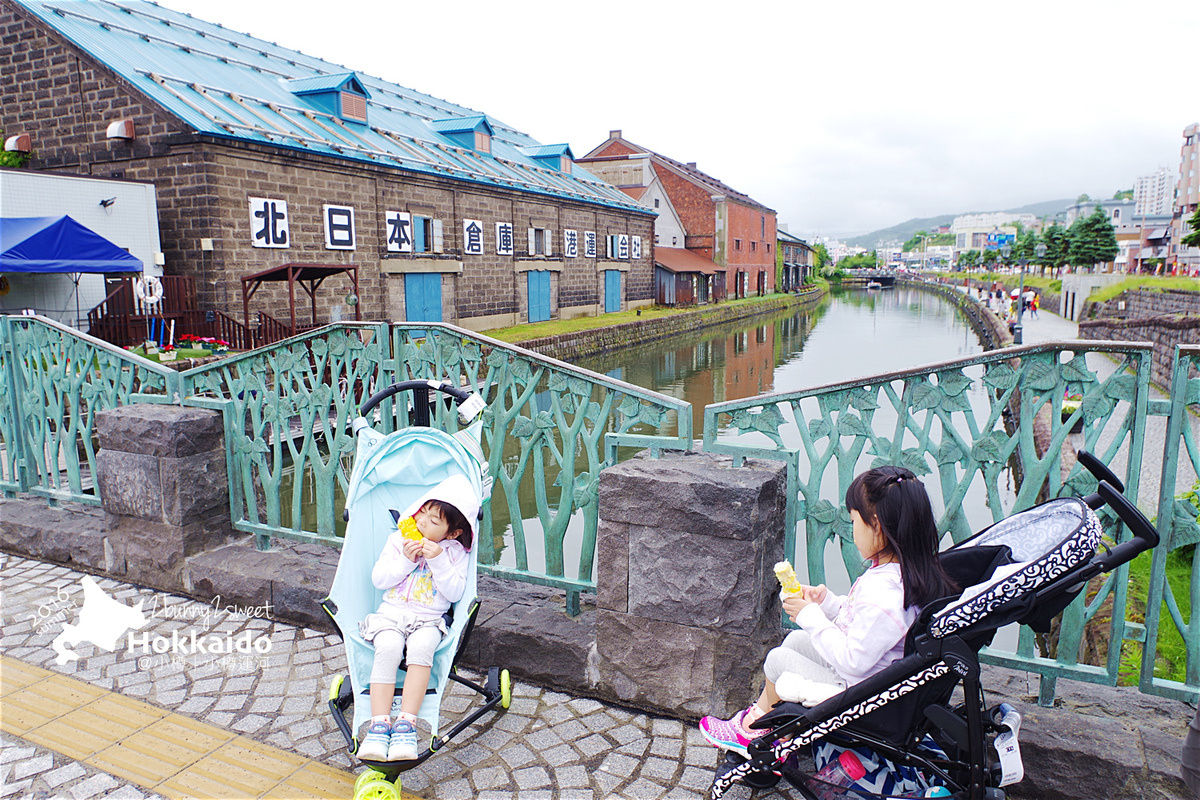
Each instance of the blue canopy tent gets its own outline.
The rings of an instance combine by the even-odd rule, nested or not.
[[[19,273],[61,273],[70,274],[75,287],[76,319],[79,320],[79,276],[84,273],[142,272],[144,268],[142,261],[67,215],[52,217],[28,217],[0,218],[0,275]]]
[[[67,215],[55,217],[0,218],[0,274],[21,273],[86,273],[143,272],[142,261]]]

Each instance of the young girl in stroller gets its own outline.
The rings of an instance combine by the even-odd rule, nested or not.
[[[388,539],[371,573],[375,588],[387,590],[377,611],[368,615],[358,626],[364,641],[374,644],[375,651],[369,689],[372,720],[358,752],[361,758],[380,761],[414,760],[418,757],[416,721],[429,682],[435,649],[446,631],[443,615],[462,597],[466,583],[469,550],[473,540],[473,520],[477,518],[480,503],[466,478],[454,475],[439,484],[403,515],[393,510],[398,529]],[[407,676],[402,690],[401,709],[393,723],[390,714],[394,698],[396,673],[407,652]]]
[[[927,493],[912,471],[899,467],[885,466],[864,471],[849,485],[845,499],[853,524],[853,539],[858,552],[871,565],[852,586],[847,597],[836,595],[823,586],[803,586],[800,594],[784,594],[783,609],[801,628],[788,634],[781,646],[772,649],[764,662],[765,684],[759,699],[727,721],[707,715],[699,722],[702,735],[715,746],[745,755],[750,741],[761,734],[750,726],[782,700],[815,704],[877,673],[904,656],[905,635],[926,603],[950,593],[954,586],[937,558],[938,542],[935,519]]]
[[[1122,493],[1123,486],[1114,474],[1093,455],[1079,450],[1077,461],[1098,480],[1095,494],[1054,499],[1008,516],[938,555],[943,571],[961,588],[928,602],[905,637],[903,657],[827,699],[797,701],[785,699],[753,723],[753,737],[743,751],[730,750],[719,767],[708,796],[718,800],[737,782],[762,790],[784,780],[806,797],[879,798],[947,795],[959,800],[1004,800],[1004,787],[1021,781],[1024,775],[1018,744],[1020,713],[1006,702],[989,706],[983,686],[979,652],[1002,627],[1018,622],[1041,634],[1050,631],[1056,618],[1092,579],[1116,569],[1159,543],[1158,532]],[[850,750],[865,757],[850,774],[853,784],[845,789],[822,782],[823,768]],[[1107,506],[1116,516],[1112,546],[1103,541],[1103,525],[1095,510]]]

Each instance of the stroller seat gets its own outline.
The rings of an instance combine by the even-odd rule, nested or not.
[[[379,607],[384,591],[374,587],[370,573],[389,537],[396,531],[396,515],[408,513],[442,482],[465,482],[481,504],[489,498],[492,483],[480,445],[482,422],[477,420],[454,435],[426,425],[429,390],[445,392],[474,418],[485,406],[478,396],[452,386],[428,381],[408,381],[391,386],[366,401],[352,427],[358,438],[355,461],[346,494],[346,535],[329,597],[321,603],[334,622],[345,644],[348,675],[337,677],[330,689],[329,708],[351,754],[358,750],[357,732],[370,718],[369,684],[375,648],[359,634],[359,622]],[[413,761],[367,762],[373,769],[362,775],[356,794],[369,783],[376,783],[364,796],[386,795],[399,773],[423,763],[444,744],[496,706],[507,708],[512,699],[508,671],[490,667],[484,687],[457,674],[457,663],[466,646],[478,612],[476,541],[468,551],[468,568],[463,596],[451,606],[446,632],[435,651],[429,685],[418,715],[432,730],[432,741]],[[384,399],[400,391],[413,391],[413,404],[418,424],[386,434],[373,430],[368,421],[371,410]],[[443,737],[439,736],[442,697],[452,681],[482,694],[484,702]],[[394,710],[399,703],[406,667],[402,662],[398,676]],[[353,708],[349,722],[345,714]]]

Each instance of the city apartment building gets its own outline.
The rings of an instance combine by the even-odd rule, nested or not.
[[[1161,167],[1150,175],[1138,177],[1135,182],[1134,191],[1135,214],[1139,217],[1168,215],[1172,213],[1174,189],[1171,179],[1170,171],[1165,167]]]
[[[1170,241],[1170,259],[1167,263],[1181,272],[1193,274],[1200,269],[1200,248],[1182,246],[1179,241],[1191,231],[1189,221],[1200,203],[1200,123],[1194,123],[1183,129],[1179,171],[1175,191]]]
[[[314,303],[314,324],[345,318],[452,322],[475,329],[629,308],[653,302],[653,211],[577,166],[567,144],[544,145],[482,113],[150,3],[19,0],[0,4],[0,62],[5,64],[0,121],[10,149],[32,153],[26,169],[148,182],[156,187],[165,275],[192,276],[199,305],[242,317],[242,278],[297,263],[356,268],[358,294],[349,294],[345,280],[330,278],[320,303]],[[289,285],[264,283],[252,307],[275,317],[287,313]]]

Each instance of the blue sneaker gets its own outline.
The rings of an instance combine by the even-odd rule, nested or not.
[[[391,735],[391,726],[385,722],[372,722],[369,727],[365,736],[357,751],[358,758],[362,760],[384,761],[388,760],[388,754]]]
[[[401,718],[395,721],[391,729],[390,741],[387,751],[387,761],[415,760],[418,756],[416,728],[410,721]]]

